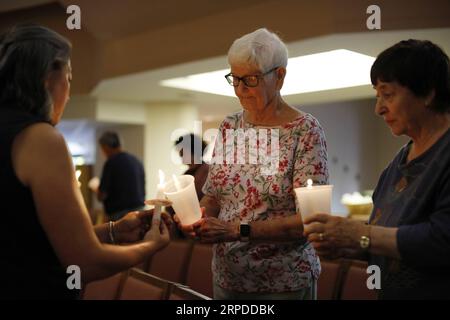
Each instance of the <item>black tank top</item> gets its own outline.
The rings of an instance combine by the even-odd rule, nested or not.
[[[29,126],[45,120],[22,111],[0,106],[0,241],[0,299],[76,299],[80,293],[76,290],[68,290],[66,283],[68,276],[59,261],[39,221],[33,199],[31,190],[19,181],[12,166],[12,145],[16,136],[23,130]]]

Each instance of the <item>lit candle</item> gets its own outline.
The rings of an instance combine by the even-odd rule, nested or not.
[[[165,175],[163,171],[161,170],[159,170],[159,182],[157,186],[157,192],[156,199],[165,199],[164,193],[165,183]]]
[[[311,179],[307,179],[307,187],[301,187],[294,190],[296,195],[300,213],[301,213],[303,219],[307,218],[306,217],[316,213],[326,213],[330,214],[331,212],[332,185],[325,185],[313,186],[313,183]]]
[[[156,200],[164,200],[165,198],[164,194],[165,182],[165,176],[163,171],[159,169],[159,183],[157,186],[157,191]],[[161,211],[161,204],[157,202],[155,205],[154,210],[153,219],[157,219],[154,221],[160,221]]]

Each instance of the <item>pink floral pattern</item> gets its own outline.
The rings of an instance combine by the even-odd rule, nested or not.
[[[216,144],[212,159],[216,162],[210,166],[208,178],[203,188],[205,194],[216,198],[220,206],[219,218],[226,221],[232,221],[238,218],[242,221],[268,220],[296,214],[294,188],[306,185],[307,179],[311,178],[315,184],[328,184],[328,176],[326,143],[323,130],[317,120],[309,114],[304,113],[293,121],[283,126],[267,129],[269,130],[278,129],[279,139],[279,166],[274,175],[261,174],[261,165],[250,164],[247,160],[245,164],[216,163],[217,155],[225,149]],[[214,245],[214,253],[212,266],[215,283],[226,289],[241,292],[280,292],[293,291],[310,286],[312,276],[316,280],[320,273],[320,262],[312,246],[302,239],[298,241],[280,244],[243,242],[227,242]],[[223,138],[227,137],[226,129],[257,129],[259,128],[243,121],[243,112],[241,111],[226,118],[218,129]],[[237,153],[244,152],[240,150],[225,150],[224,161],[237,157]],[[263,139],[259,137],[258,144],[267,143],[267,138]]]

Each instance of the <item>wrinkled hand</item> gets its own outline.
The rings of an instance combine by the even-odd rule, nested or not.
[[[195,233],[198,238],[203,243],[213,243],[235,241],[239,240],[239,222],[237,221],[234,222],[224,221],[214,217],[207,217],[193,225]]]
[[[116,242],[121,243],[127,243],[134,242],[142,240],[145,233],[149,230],[153,214],[153,209],[147,210],[130,212],[122,218],[114,223],[114,230],[115,234]],[[166,212],[162,212],[161,217],[167,227],[170,228],[172,221],[170,215]]]
[[[179,218],[176,214],[172,217],[177,226],[187,238],[193,239],[197,239],[197,236],[194,229],[194,225],[196,226],[200,223],[202,222],[205,217],[205,209],[203,206],[201,209],[202,218],[194,224],[186,225],[181,224],[181,222]]]
[[[359,240],[361,236],[365,234],[365,225],[359,221],[352,220],[327,214],[318,213],[304,219],[304,233],[307,238],[313,245],[318,254],[323,257],[330,259],[333,259],[345,256],[351,251],[357,250],[359,247]]]
[[[143,240],[145,241],[149,241],[154,242],[155,246],[156,246],[156,250],[159,250],[165,247],[169,244],[170,240],[169,230],[166,224],[163,220],[160,220],[152,219],[151,227],[150,228],[145,235]]]

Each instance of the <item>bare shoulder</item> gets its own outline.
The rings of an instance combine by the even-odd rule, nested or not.
[[[17,137],[14,142],[14,146],[33,148],[54,148],[63,145],[65,146],[65,141],[63,137],[60,132],[48,123],[38,123],[28,127],[21,132]]]
[[[63,136],[52,126],[46,123],[37,123],[28,127],[18,134],[14,141],[12,151],[12,161],[16,174],[20,181],[27,185],[31,176],[38,174],[42,171],[54,167],[56,163],[65,163],[70,162],[69,153]]]
[[[17,139],[23,139],[23,142],[27,142],[35,144],[39,144],[40,146],[44,146],[48,144],[58,144],[63,143],[65,146],[64,136],[63,138],[62,134],[51,125],[47,123],[41,122],[30,126],[24,130],[18,135]]]

